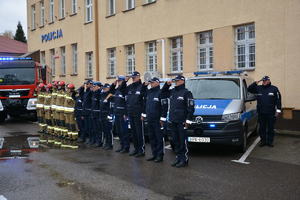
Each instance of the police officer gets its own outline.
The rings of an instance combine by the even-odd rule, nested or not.
[[[46,89],[45,88],[45,84],[41,83],[38,86],[38,90],[37,103],[36,107],[37,115],[39,126],[39,133],[44,133],[45,131],[46,124],[45,123],[44,114],[45,116],[44,109],[44,105],[45,93]]]
[[[100,119],[100,98],[102,86],[102,83],[100,82],[94,82],[93,84],[92,103],[91,109],[92,111],[92,128],[90,140],[89,144],[92,145],[94,145],[96,147],[102,147],[102,129]]]
[[[84,90],[84,86],[80,86],[82,87],[78,88],[76,93],[73,93],[72,98],[74,99],[75,103],[75,116],[78,132],[78,142],[82,141],[81,140],[80,137],[81,139],[84,129],[84,120],[82,119],[83,115],[82,99]]]
[[[276,118],[281,112],[282,105],[281,104],[281,95],[278,88],[272,85],[269,76],[264,76],[261,80],[253,83],[248,87],[248,91],[257,95],[257,108],[259,123],[259,132],[261,140],[260,145],[262,147],[266,145],[273,148],[274,132],[274,126]],[[261,81],[263,85],[258,85]]]
[[[146,87],[144,83],[143,85],[140,78],[140,73],[136,71],[134,71],[131,77],[132,79],[132,84],[128,85],[127,88],[127,98],[126,103],[127,107],[127,111],[131,127],[132,133],[132,137],[135,149],[129,154],[130,156],[141,157],[145,155],[145,146],[144,139],[143,126],[141,118],[142,110],[143,112],[144,102],[144,96],[146,91]]]
[[[171,81],[166,82],[166,83],[162,89],[162,94],[163,92],[165,96],[169,96],[169,103],[170,101],[169,110],[169,118],[174,146],[176,155],[176,159],[171,165],[178,168],[187,166],[189,160],[188,155],[187,138],[186,133],[186,129],[191,122],[194,111],[194,102],[192,93],[187,89],[185,87],[185,76],[178,75],[173,81],[175,81],[175,88],[168,90],[171,85]]]
[[[104,83],[103,89],[101,93],[100,100],[100,113],[101,125],[104,137],[105,143],[102,147],[106,150],[112,150],[113,148],[113,139],[111,123],[112,117],[112,93],[110,93],[110,87],[111,87],[107,82],[105,85]]]
[[[111,85],[111,92],[114,94],[113,99],[113,107],[114,119],[114,123],[116,130],[117,133],[120,139],[120,148],[115,151],[117,152],[124,153],[128,153],[130,148],[129,137],[127,130],[126,123],[125,115],[126,113],[126,104],[125,100],[126,90],[126,83],[127,81],[125,76],[119,75],[121,76],[118,76],[116,81]]]
[[[83,106],[82,118],[84,121],[84,125],[83,123],[84,130],[80,141],[84,142],[87,144],[89,144],[89,140],[92,138],[90,138],[92,129],[91,112],[92,97],[92,93],[93,81],[91,80],[85,81],[83,94],[82,101],[82,108]]]
[[[150,82],[151,88],[147,90],[145,101],[145,115],[143,112],[142,117],[142,118],[147,117],[148,130],[149,136],[152,152],[152,157],[148,158],[147,161],[161,162],[163,161],[164,151],[164,142],[163,133],[161,129],[161,127],[162,123],[160,121],[162,116],[163,110],[163,106],[167,108],[167,105],[163,100],[161,93],[160,86],[160,80],[155,77],[150,80]]]

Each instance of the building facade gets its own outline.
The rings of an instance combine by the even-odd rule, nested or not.
[[[259,79],[265,75],[269,75],[274,85],[278,86],[282,93],[283,99],[283,106],[287,108],[300,109],[300,88],[296,82],[300,74],[300,27],[298,26],[300,19],[300,0],[270,0],[266,1],[252,0],[154,0],[44,0],[45,26],[40,26],[41,12],[41,0],[28,0],[28,34],[29,52],[40,49],[45,55],[45,63],[51,66],[51,58],[55,57],[55,78],[80,83],[86,78],[93,78],[105,82],[112,82],[118,73],[127,75],[136,70],[142,73],[151,72],[165,78],[171,78],[178,74],[182,74],[188,77],[193,76],[193,72],[200,71],[244,70],[255,79]],[[72,52],[73,44],[77,44],[78,65],[77,70],[77,75],[73,77]],[[43,42],[41,35],[62,29],[62,37]],[[54,22],[49,21],[49,5],[54,1]],[[86,21],[89,2],[91,2],[93,15],[91,23]],[[61,19],[60,3],[65,2],[64,9],[66,13]],[[88,73],[89,63],[92,63],[92,75]],[[72,15],[72,9],[77,10],[77,14]],[[89,59],[89,52],[92,52],[92,60]],[[72,5],[76,2],[76,9]],[[31,21],[35,17],[35,23]],[[35,24],[35,28],[29,25]]]

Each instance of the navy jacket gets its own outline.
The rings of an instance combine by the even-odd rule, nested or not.
[[[75,108],[74,106],[75,111],[74,113],[76,118],[81,117],[82,115],[83,109],[82,105],[82,101],[83,91],[84,91],[82,87],[80,89],[79,87],[78,93],[74,92],[72,95],[73,100],[74,98],[75,104]]]
[[[89,87],[88,89],[87,87],[86,91],[83,92],[82,103],[83,111],[83,115],[86,116],[90,115],[91,113],[92,97],[92,92]]]
[[[185,84],[176,87],[170,90],[169,89],[170,86],[166,83],[162,89],[162,91],[163,95],[169,97],[169,120],[170,122],[181,123],[185,122],[187,120],[191,120],[193,119],[194,107],[194,102],[192,93],[187,89],[185,88]]]
[[[112,100],[113,106],[113,113],[116,115],[125,115],[127,113],[126,108],[125,95],[126,97],[126,81],[122,81],[124,82],[117,88],[116,89],[116,85],[113,83],[111,86],[110,90],[113,95],[114,95]]]
[[[100,110],[100,114],[101,118],[108,118],[106,117],[112,114],[112,104],[111,106],[113,96],[112,95],[109,91],[107,92],[103,92],[101,93],[99,102],[101,103],[99,104]]]
[[[127,111],[128,115],[135,116],[141,116],[144,106],[144,98],[147,87],[147,86],[141,83],[141,81],[137,81],[137,82],[131,84],[127,86],[126,94],[127,93],[126,99]]]
[[[146,93],[145,102],[145,113],[147,117],[147,120],[151,121],[152,120],[158,120],[162,117],[165,118],[165,116],[163,116],[164,110],[165,109],[167,109],[168,105],[166,101],[163,101],[166,99],[163,99],[161,93],[160,86],[158,86],[153,88],[147,89]]]
[[[101,91],[100,89],[96,91],[93,91],[92,94],[92,103],[91,107],[92,115],[93,118],[99,118],[100,116],[100,99]]]
[[[248,91],[251,93],[256,94],[257,98],[257,112],[260,114],[268,114],[275,115],[276,109],[282,110],[281,109],[282,105],[281,104],[281,95],[277,87],[270,84],[265,86],[261,85],[257,85],[257,83],[255,82],[248,87]]]

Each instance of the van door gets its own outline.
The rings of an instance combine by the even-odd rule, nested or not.
[[[248,132],[253,131],[256,129],[257,124],[257,120],[256,103],[255,97],[253,94],[249,93],[247,88],[247,84],[244,78],[243,81],[243,95],[244,99],[245,109],[243,115],[242,113],[242,118],[243,120],[246,119],[248,123]],[[251,101],[245,101],[248,99],[254,99]]]

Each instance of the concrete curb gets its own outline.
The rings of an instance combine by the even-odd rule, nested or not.
[[[275,133],[279,134],[280,135],[287,136],[296,137],[300,137],[300,131],[296,131],[284,130],[275,129]]]

